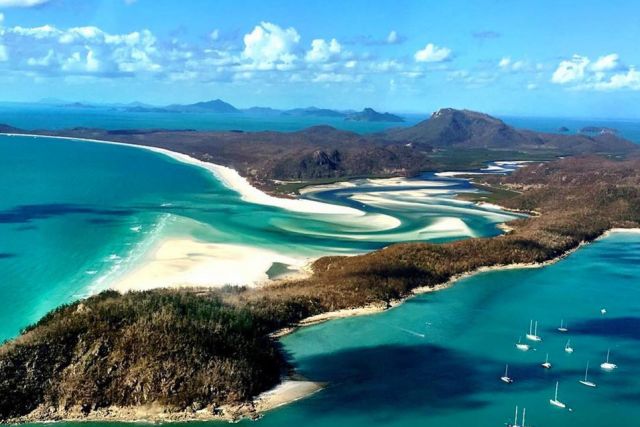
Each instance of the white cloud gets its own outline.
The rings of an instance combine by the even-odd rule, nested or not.
[[[430,43],[425,46],[425,48],[417,51],[414,56],[416,62],[441,62],[446,60],[450,58],[452,52],[449,48],[443,47],[439,47],[431,43]]]
[[[159,62],[166,60],[158,52],[155,36],[147,30],[125,34],[109,34],[94,26],[76,27],[64,30],[48,25],[37,27],[21,27],[3,28],[0,41],[11,46],[15,46],[15,55],[12,56],[11,67],[18,70],[24,67],[28,69],[35,67],[38,73],[52,75],[62,72],[66,74],[94,74],[103,73],[113,77],[119,74],[130,74],[136,72],[157,72],[162,68]]]
[[[341,52],[342,47],[335,38],[328,42],[323,39],[314,39],[311,44],[311,49],[306,54],[305,58],[308,62],[315,63],[323,63],[336,60]]]
[[[552,82],[558,84],[565,84],[580,81],[584,78],[586,69],[590,62],[590,60],[586,57],[578,55],[574,55],[570,60],[562,60],[554,72],[551,79]]]
[[[578,55],[574,55],[571,60],[562,60],[550,79],[553,83],[565,85],[574,90],[597,90],[602,91],[626,89],[633,90],[640,90],[640,73],[634,66],[628,67],[622,65],[618,54],[613,53],[608,55],[600,56],[594,63],[587,57]]]
[[[526,62],[521,60],[520,60],[512,63],[511,68],[512,71],[518,71],[523,70],[526,66]]]
[[[530,90],[534,90],[538,88],[538,85],[535,83],[528,83],[527,85],[527,89]]]
[[[242,56],[252,62],[252,67],[257,69],[266,70],[277,68],[282,69],[288,68],[297,58],[294,51],[300,40],[300,36],[294,28],[283,29],[277,25],[267,22],[263,22],[256,26],[252,31],[244,36],[244,41],[245,47]]]
[[[0,44],[0,62],[4,62],[8,60],[8,55],[6,47]]]
[[[219,36],[219,31],[218,29],[214,29],[209,35],[210,39],[214,40],[218,40]]]
[[[401,70],[403,67],[401,63],[395,60],[387,60],[379,62],[370,64],[370,69],[374,71],[380,72],[384,72],[397,71]]]
[[[400,39],[396,31],[394,30],[393,30],[388,34],[387,39],[387,43],[390,44],[394,44],[398,43]]]
[[[318,83],[337,83],[354,82],[358,82],[362,80],[362,76],[358,75],[349,74],[333,73],[321,73],[314,76],[312,81]]]
[[[75,42],[82,40],[87,41],[95,40],[99,38],[104,38],[106,34],[98,28],[93,26],[88,26],[86,27],[77,27],[71,28],[61,34],[59,38],[60,43],[67,44]]]
[[[640,72],[632,67],[625,73],[619,73],[611,76],[606,80],[593,83],[593,88],[597,90],[612,90],[623,89],[640,90]]]
[[[0,13],[0,24],[1,26],[4,20],[4,14],[2,13]]]
[[[619,67],[619,63],[618,62],[619,58],[618,54],[613,53],[611,54],[599,57],[591,66],[592,70],[597,72],[608,71],[613,70]]]
[[[51,0],[0,0],[0,7],[22,7],[26,8],[36,6],[47,3]]]
[[[531,65],[528,61],[524,60],[518,60],[514,61],[509,57],[503,57],[498,63],[498,67],[502,70],[516,73],[519,72],[533,71],[535,67]]]
[[[79,52],[75,52],[70,56],[66,59],[62,65],[62,69],[66,71],[73,71],[81,73],[87,72],[88,73],[93,73],[99,71],[100,66],[100,62],[96,59],[95,54],[91,49],[87,49],[86,54],[83,54]]]
[[[511,63],[511,59],[508,57],[503,57],[499,62],[498,66],[503,69],[504,69],[508,68]]]
[[[28,58],[27,63],[27,64],[31,66],[42,67],[47,67],[51,64],[55,57],[54,51],[50,48],[46,55],[38,58],[32,57]]]

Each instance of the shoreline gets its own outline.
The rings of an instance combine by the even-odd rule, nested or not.
[[[243,177],[235,170],[229,167],[210,162],[200,160],[185,154],[157,147],[124,143],[112,141],[95,139],[23,133],[0,133],[0,136],[42,138],[88,142],[93,143],[106,144],[145,150],[164,155],[174,160],[202,168],[213,174],[223,185],[239,194],[244,201],[256,204],[271,206],[301,213],[308,213],[336,215],[364,216],[365,212],[354,208],[304,199],[281,198],[270,195],[251,185],[247,179]]]
[[[363,316],[381,313],[400,306],[405,302],[413,297],[450,288],[459,281],[475,275],[489,272],[516,269],[529,269],[542,268],[559,262],[585,246],[616,233],[627,233],[640,234],[640,228],[622,228],[616,227],[604,231],[601,235],[590,241],[583,241],[575,247],[550,260],[536,263],[520,263],[485,266],[466,272],[454,275],[445,282],[432,286],[425,286],[414,288],[408,296],[391,301],[389,305],[382,303],[373,303],[365,306],[339,310],[323,313],[305,318],[300,321],[295,325],[275,331],[270,336],[278,339],[294,332],[302,328],[319,324],[332,320],[359,316]]]
[[[94,417],[66,418],[59,421],[138,421],[142,421],[233,420],[266,411],[306,397],[320,390],[323,386],[311,381],[301,381],[287,378],[273,388],[260,394],[252,402],[239,405],[239,409],[229,409],[232,416],[220,416],[200,411],[173,413],[156,413],[157,419],[149,412],[141,419],[137,410],[132,408],[107,409],[102,419],[98,414]],[[99,140],[30,134],[1,134],[9,136],[65,139],[131,147],[147,150],[165,155],[177,161],[194,165],[208,170],[227,187],[238,192],[244,201],[279,207],[297,212],[345,215],[364,215],[364,212],[356,209],[337,206],[346,210],[338,209],[330,211],[331,204],[299,199],[282,199],[269,195],[254,187],[236,171],[227,167],[198,160],[187,155],[160,148]],[[381,303],[324,313],[303,319],[297,325],[274,332],[271,336],[278,339],[300,328],[342,318],[379,313],[401,305],[410,298],[422,294],[447,289],[460,280],[475,274],[499,270],[542,267],[558,262],[587,244],[616,232],[629,232],[640,233],[640,229],[613,228],[605,231],[593,240],[580,242],[577,246],[552,259],[539,263],[524,263],[488,266],[455,275],[445,282],[434,286],[426,286],[413,289],[410,294],[387,305]],[[213,251],[227,250],[229,246],[242,246],[237,245],[209,244],[200,242]],[[498,205],[488,204],[487,208],[499,208],[509,212],[509,209]],[[113,287],[121,292],[132,290],[131,286],[121,285],[123,290]],[[199,283],[187,280],[189,286],[197,289]],[[501,222],[497,227],[504,226],[503,231],[510,232],[510,227]],[[327,210],[322,212],[317,211],[318,205],[322,205]],[[207,252],[197,252],[198,256],[206,257]],[[169,244],[176,241],[169,239],[160,245]],[[153,287],[168,287],[165,283]],[[161,248],[155,248],[154,257]],[[297,205],[297,201],[310,203]],[[482,208],[481,201],[474,203]],[[281,200],[277,204],[273,204],[273,200]],[[134,277],[129,280],[136,281],[140,278]],[[179,255],[172,258],[180,259]],[[143,287],[136,290],[148,289]],[[106,415],[113,411],[113,415]]]
[[[229,285],[255,287],[280,278],[269,278],[267,272],[275,262],[287,265],[290,271],[283,274],[281,278],[302,277],[309,274],[305,267],[313,261],[306,258],[295,258],[265,249],[240,244],[212,243],[186,237],[166,237],[153,245],[137,264],[129,271],[109,284],[109,288],[122,293],[133,291],[142,291],[160,288],[219,288]]]
[[[143,407],[105,408],[87,415],[72,410],[53,420],[42,421],[37,410],[26,416],[7,421],[10,423],[36,423],[93,421],[98,422],[175,422],[202,421],[222,421],[235,422],[245,419],[259,419],[263,413],[308,397],[322,390],[325,384],[308,380],[295,374],[283,377],[282,381],[272,388],[261,393],[248,402],[221,406],[218,413],[211,408],[174,412],[167,411],[162,405],[147,405]],[[617,233],[629,233],[640,234],[640,228],[625,228],[615,227],[604,231],[593,240],[581,242],[576,246],[554,258],[540,263],[521,263],[481,267],[474,270],[454,275],[445,282],[434,286],[427,286],[415,288],[404,298],[394,301],[388,306],[382,303],[324,313],[303,319],[298,324],[288,328],[284,328],[271,334],[274,339],[278,339],[301,328],[310,326],[336,319],[380,313],[401,306],[405,301],[422,294],[440,291],[451,287],[461,280],[477,274],[502,270],[546,267],[562,260],[587,245]]]

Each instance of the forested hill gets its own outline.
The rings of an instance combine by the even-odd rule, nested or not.
[[[612,133],[594,135],[545,133],[516,129],[489,115],[465,110],[441,109],[426,120],[410,127],[398,128],[375,134],[360,134],[339,130],[329,126],[317,126],[295,132],[245,132],[237,131],[215,132],[200,132],[189,130],[108,130],[81,128],[56,131],[50,130],[39,130],[34,133],[115,141],[132,144],[159,147],[187,154],[196,158],[232,167],[262,189],[273,189],[275,180],[311,180],[369,176],[412,175],[425,170],[468,169],[481,167],[485,162],[493,160],[536,160],[587,154],[599,154],[622,156],[637,151],[640,147]],[[22,132],[10,127],[5,127],[12,132]]]

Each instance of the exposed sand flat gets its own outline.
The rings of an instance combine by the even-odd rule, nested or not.
[[[240,245],[209,243],[184,238],[182,239],[171,239],[160,242],[147,259],[139,266],[110,287],[121,292],[167,287],[221,287],[227,285],[243,285],[254,286],[268,280],[267,271],[275,261],[302,269],[308,260],[301,258],[294,258],[264,249]]]
[[[434,175],[441,177],[452,177],[468,175],[482,175],[488,173],[506,173],[510,172],[515,168],[519,168],[524,166],[529,163],[536,163],[533,161],[526,161],[517,160],[513,161],[496,161],[491,163],[486,167],[478,171],[451,171],[439,172]]]
[[[322,384],[315,382],[303,380],[286,379],[271,390],[262,393],[254,399],[255,411],[262,412],[290,403],[308,396],[322,389]]]
[[[481,172],[461,171],[447,171],[443,172],[439,172],[435,173],[436,176],[441,177],[454,177],[458,176],[475,175],[482,175],[485,173]]]
[[[311,185],[298,190],[300,194],[308,194],[333,190],[353,188],[357,187],[360,188],[397,187],[447,187],[455,185],[451,183],[427,180],[422,180],[410,179],[402,177],[396,177],[392,178],[363,179],[352,181],[342,181],[329,184]]]

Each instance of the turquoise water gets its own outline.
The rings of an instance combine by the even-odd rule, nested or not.
[[[514,406],[527,407],[527,426],[565,427],[571,425],[590,427],[621,425],[636,426],[640,417],[640,269],[640,234],[617,233],[582,248],[558,263],[543,268],[494,271],[475,275],[459,281],[452,288],[416,297],[389,311],[374,315],[333,321],[300,330],[281,340],[298,372],[314,380],[329,382],[325,389],[307,398],[269,412],[260,421],[242,421],[241,425],[263,427],[301,425],[312,427],[419,426],[447,427],[470,425],[479,427],[502,426],[513,420]],[[531,318],[539,320],[538,334],[544,339],[527,352],[516,351],[514,344],[520,335],[525,335]],[[609,347],[618,369],[611,373],[599,369]],[[589,379],[597,384],[595,390],[578,384],[588,360],[591,364]],[[557,380],[560,384],[559,399],[568,405],[564,410],[549,405]],[[514,383],[507,385],[498,380],[508,362]],[[561,317],[567,321],[568,333],[557,332]],[[575,351],[572,355],[564,352],[565,342],[570,338]],[[553,367],[548,370],[541,368],[547,352]],[[117,423],[82,423],[89,427],[103,427]],[[194,423],[198,425],[224,425],[220,423]],[[607,315],[599,314],[602,307],[607,309]]]
[[[576,252],[566,259],[545,268],[496,271],[476,275],[460,281],[450,289],[413,298],[401,306],[382,314],[334,321],[301,330],[283,339],[284,345],[298,371],[309,378],[330,383],[326,389],[306,399],[267,414],[257,425],[261,427],[290,425],[352,427],[376,425],[393,426],[500,426],[512,419],[515,405],[527,408],[527,425],[552,427],[574,425],[593,427],[640,424],[640,269],[640,234],[619,233],[598,241]],[[530,319],[537,319],[542,340],[526,353],[515,349],[514,343],[527,332]],[[559,397],[571,410],[562,410],[549,405],[556,381],[560,382]],[[604,372],[600,368],[609,347],[619,368],[613,372]],[[579,384],[588,360],[591,366],[589,378],[598,385],[594,390]],[[507,363],[515,382],[509,386],[499,380]],[[540,367],[547,352],[553,366],[549,371]],[[562,317],[570,330],[564,334],[556,331]],[[564,345],[569,337],[575,350],[573,354],[564,353]],[[599,313],[603,306],[609,312],[604,316]]]
[[[362,182],[362,188],[337,194],[328,191],[327,200],[362,210],[366,215],[354,218],[329,215],[298,213],[270,206],[247,203],[238,194],[222,185],[210,172],[143,149],[62,139],[0,136],[0,299],[11,309],[0,311],[0,340],[15,336],[21,329],[59,305],[102,290],[139,264],[156,243],[169,237],[194,238],[207,242],[235,244],[273,250],[293,257],[312,258],[325,254],[365,252],[403,240],[442,241],[465,237],[497,234],[496,224],[514,216],[452,200],[454,192],[470,189],[466,181],[447,179],[414,182],[411,188],[395,185],[388,189],[378,181]],[[355,194],[373,199],[373,203],[353,200]],[[390,230],[383,225],[391,219],[400,225]],[[323,193],[318,193],[312,197],[323,201]],[[451,226],[441,227],[444,218]]]
[[[282,340],[296,370],[310,379],[329,382],[327,388],[309,398],[267,413],[256,425],[273,426],[303,424],[307,426],[423,425],[448,426],[471,424],[482,426],[504,425],[512,416],[515,405],[526,408],[530,426],[599,426],[615,424],[637,425],[640,415],[640,355],[639,234],[615,234],[577,251],[566,259],[546,268],[497,271],[472,276],[443,291],[414,298],[397,308],[377,315],[334,321],[299,331]],[[437,241],[498,233],[494,225],[509,216],[451,199],[453,193],[469,189],[465,181],[424,176],[404,186],[385,181],[365,180],[356,188],[332,188],[308,197],[364,209],[364,224],[337,222],[326,216],[296,213],[268,206],[247,203],[204,170],[142,149],[66,140],[0,137],[0,297],[7,308],[0,313],[0,338],[8,338],[52,308],[107,286],[110,279],[134,265],[155,241],[170,236],[187,236],[209,241],[244,244],[313,256],[321,253],[362,252],[408,237]],[[527,331],[530,318],[539,321],[543,341],[526,353],[515,350],[514,343]],[[370,219],[385,215],[401,220],[401,225],[392,231],[367,228]],[[557,409],[548,404],[556,380],[560,382],[560,397],[573,411]],[[453,227],[447,232],[420,232],[444,219],[465,227]],[[618,370],[606,374],[599,367],[609,347]],[[595,390],[578,384],[588,360],[591,364],[590,379],[599,385]],[[507,386],[498,380],[507,362],[515,383]],[[563,317],[570,330],[564,335],[555,330]],[[540,367],[547,352],[554,367],[549,371]],[[575,352],[567,355],[562,348],[570,336]],[[603,306],[609,313],[600,315]]]

